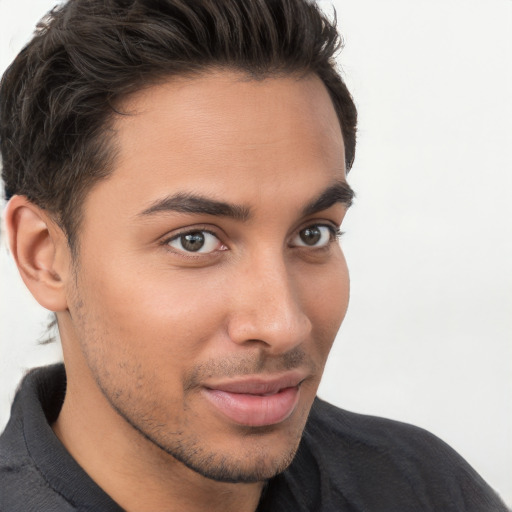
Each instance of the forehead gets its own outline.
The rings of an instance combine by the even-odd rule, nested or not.
[[[114,126],[117,154],[112,175],[106,182],[100,182],[92,197],[103,189],[115,186],[117,194],[129,194],[131,204],[140,204],[177,191],[205,193],[222,198],[230,194],[238,194],[237,201],[250,202],[265,186],[288,187],[291,179],[300,179],[306,187],[309,179],[312,187],[321,178],[326,183],[345,178],[343,139],[337,116],[328,93],[320,79],[313,75],[300,78],[292,76],[251,80],[238,73],[218,71],[190,78],[178,78],[149,87],[130,96],[119,106],[123,114],[116,117]],[[104,190],[105,200],[112,200],[113,190]]]
[[[186,123],[191,122],[200,126],[206,123],[209,128],[214,121],[220,125],[223,120],[227,126],[248,127],[254,137],[254,122],[264,123],[269,121],[268,114],[273,116],[272,126],[281,127],[280,115],[289,114],[290,106],[296,113],[296,121],[303,115],[312,116],[312,121],[323,122],[324,126],[339,132],[338,122],[331,125],[334,108],[324,85],[320,78],[313,74],[297,75],[270,76],[259,79],[253,79],[240,72],[232,71],[210,71],[198,75],[174,77],[155,85],[146,87],[128,96],[121,102],[120,111],[130,115],[118,117],[116,126],[128,131],[130,121],[137,123],[144,122],[143,116],[147,121],[158,119],[160,114],[166,115],[171,114],[175,120]],[[245,126],[244,120],[250,121],[250,126]]]

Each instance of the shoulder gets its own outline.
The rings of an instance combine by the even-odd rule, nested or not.
[[[11,411],[11,417],[4,431],[0,436],[0,512],[47,512],[51,511],[68,512],[76,510],[61,496],[53,490],[41,473],[36,463],[30,455],[26,442],[24,419],[21,412],[23,399],[20,392],[18,392]]]
[[[388,453],[401,458],[415,458],[419,456],[422,462],[433,460],[439,461],[439,457],[446,459],[454,459],[457,463],[462,459],[458,454],[439,438],[422,428],[398,421],[346,411],[319,399],[316,399],[307,424],[307,433],[316,440],[328,439],[336,445],[345,448],[349,446],[355,449],[365,446],[381,454]]]
[[[369,510],[391,510],[400,503],[402,507],[412,507],[416,510],[471,511],[507,511],[495,493],[466,461],[448,445],[434,435],[423,429],[407,424],[387,419],[358,414],[343,410],[318,399],[314,403],[304,434],[302,450],[304,454],[313,454],[318,467],[334,492],[342,492],[351,495],[355,501]]]
[[[28,454],[23,450],[19,439],[13,439],[3,434],[0,438],[0,511],[5,512],[45,512],[49,511],[70,512],[76,510],[61,496],[54,491],[43,477],[37,467]]]

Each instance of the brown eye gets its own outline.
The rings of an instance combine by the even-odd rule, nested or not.
[[[303,229],[293,239],[292,245],[297,246],[318,248],[327,246],[336,236],[334,229],[325,225],[313,225]]]
[[[204,245],[205,239],[204,235],[200,232],[195,232],[187,234],[180,236],[180,241],[181,245],[184,249],[188,251],[195,252],[199,251]]]
[[[182,252],[203,253],[210,253],[221,249],[222,245],[219,239],[210,232],[206,231],[197,230],[178,235],[169,241],[168,244],[172,248]]]
[[[305,229],[300,232],[299,235],[302,241],[307,245],[311,246],[316,245],[321,238],[322,234],[318,226],[314,226]]]

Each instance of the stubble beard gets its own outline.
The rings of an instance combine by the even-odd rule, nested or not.
[[[244,452],[240,454],[225,454],[218,448],[208,446],[198,432],[186,432],[183,427],[177,429],[163,420],[154,416],[155,412],[161,411],[164,407],[143,392],[135,402],[126,396],[132,394],[118,384],[115,378],[104,365],[107,358],[100,348],[105,342],[97,332],[91,333],[83,307],[83,303],[77,292],[75,321],[82,327],[82,336],[95,339],[96,351],[87,343],[81,343],[84,355],[92,375],[99,389],[113,410],[144,439],[166,454],[198,474],[213,481],[231,483],[252,483],[265,481],[284,471],[291,463],[297,451],[312,403],[302,404],[294,412],[289,425],[273,425],[262,427],[251,427],[239,426],[235,435],[243,440]],[[205,374],[220,374],[224,376],[234,376],[261,372],[265,370],[291,370],[302,365],[310,368],[312,374],[318,373],[318,368],[302,350],[294,350],[274,361],[267,364],[263,358],[256,361],[252,357],[244,360],[202,365],[189,374],[184,386],[185,394],[192,392]],[[282,448],[274,451],[271,457],[265,449],[265,437],[269,437],[280,428],[284,432],[278,437],[283,440]],[[118,370],[125,374],[138,374],[139,382],[147,382],[146,390],[151,388],[135,363],[126,361],[125,365],[118,363]],[[196,417],[197,424],[201,425],[205,422]],[[132,373],[126,370],[131,366]]]
[[[291,463],[297,451],[312,403],[301,404],[283,424],[260,427],[231,426],[230,433],[243,448],[243,453],[224,453],[221,446],[208,445],[208,440],[203,438],[200,432],[186,428],[187,424],[207,426],[208,417],[203,418],[189,409],[189,416],[176,426],[167,418],[158,416],[158,412],[164,410],[163,401],[150,397],[144,392],[134,401],[132,395],[109,378],[101,363],[97,365],[90,360],[89,365],[97,385],[112,408],[122,419],[142,437],[160,450],[196,473],[213,481],[229,483],[252,483],[265,481],[284,471]],[[189,383],[184,385],[184,392],[193,401],[192,395],[197,393],[196,385]],[[296,354],[289,359],[290,367],[303,357]],[[268,449],[270,438],[277,434],[279,441],[274,442],[270,450]],[[197,371],[190,380],[195,381],[198,377]],[[241,365],[234,372],[239,375]],[[147,383],[146,390],[154,387]],[[141,374],[139,381],[146,381]],[[277,450],[275,443],[281,443]]]
[[[127,414],[123,405],[115,402],[102,390],[104,394],[116,412],[140,435],[163,452],[193,471],[206,478],[214,481],[228,483],[252,483],[265,481],[285,471],[291,463],[298,449],[310,407],[294,412],[302,417],[293,428],[288,429],[285,437],[286,441],[278,452],[271,457],[261,446],[265,437],[270,435],[281,426],[253,427],[241,427],[238,435],[242,437],[244,446],[248,447],[242,455],[228,455],[208,446],[200,440],[200,436],[178,430],[174,431],[165,425],[157,425],[152,419],[136,414]]]
[[[291,463],[297,450],[302,433],[302,429],[296,435],[296,442],[283,448],[282,452],[272,458],[257,449],[250,450],[241,457],[230,457],[201,446],[196,439],[189,439],[165,445],[139,430],[141,434],[163,451],[190,469],[204,477],[218,482],[233,483],[252,483],[265,481],[283,472]],[[260,432],[246,435],[246,444],[253,442],[258,445],[256,438],[266,434]]]

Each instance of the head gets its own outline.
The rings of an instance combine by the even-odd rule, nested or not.
[[[332,60],[340,42],[335,28],[310,1],[283,1],[72,0],[49,15],[3,77],[0,93],[0,137],[6,198],[11,200],[7,215],[12,249],[23,278],[38,301],[57,314],[68,374],[68,401],[78,396],[94,404],[99,415],[137,435],[164,457],[173,457],[203,476],[224,481],[255,481],[271,477],[289,464],[296,450],[334,337],[344,316],[348,301],[348,274],[336,234],[353,194],[344,179],[354,159],[356,108]]]
[[[321,14],[314,2],[293,0],[254,2],[234,0],[219,2],[89,0],[71,0],[42,19],[34,37],[4,74],[0,91],[0,143],[6,200],[15,194],[23,195],[50,213],[65,231],[72,249],[77,241],[83,201],[92,186],[113,171],[115,145],[110,128],[119,111],[118,102],[131,93],[175,76],[193,76],[213,68],[236,70],[255,80],[276,76],[315,74],[320,78],[329,92],[343,132],[347,170],[351,167],[355,153],[356,110],[346,86],[336,70],[334,55],[340,47],[340,40],[334,25]]]

